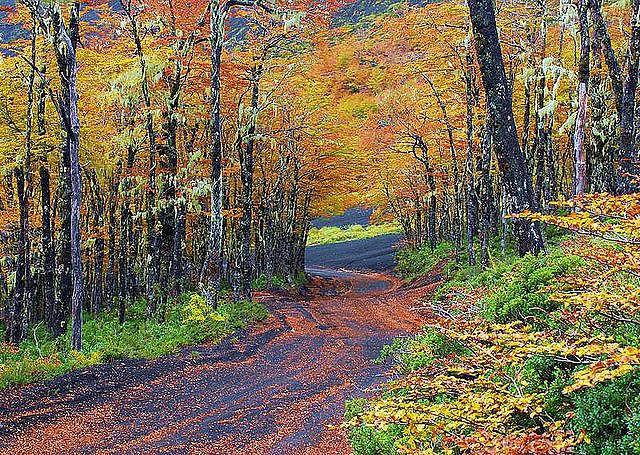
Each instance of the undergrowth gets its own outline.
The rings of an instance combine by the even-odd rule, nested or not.
[[[253,280],[252,287],[255,290],[264,290],[270,287],[282,289],[297,289],[303,286],[308,282],[308,278],[305,273],[301,273],[290,280],[281,276],[273,276],[271,280],[271,284],[270,286],[266,275],[262,274]]]
[[[224,303],[215,312],[209,307],[201,296],[195,293],[186,293],[164,307],[159,319],[147,320],[145,316],[145,301],[140,300],[127,309],[127,319],[124,324],[119,324],[116,310],[108,311],[95,316],[85,315],[83,349],[80,353],[70,350],[69,333],[55,339],[50,337],[42,325],[38,325],[29,331],[29,337],[17,347],[0,344],[0,389],[49,379],[76,369],[126,358],[154,358],[179,351],[182,347],[207,342],[215,342],[246,326],[250,322],[262,320],[268,316],[268,310],[262,305],[254,302]]]
[[[485,270],[478,266],[468,265],[464,256],[456,264],[451,244],[443,243],[433,251],[429,248],[403,250],[398,255],[398,272],[408,280],[427,272],[442,259],[452,257],[443,273],[445,281],[432,298],[435,313],[440,307],[449,314],[470,321],[486,321],[484,330],[490,330],[493,324],[512,324],[516,327],[528,324],[534,330],[563,330],[555,323],[554,312],[562,310],[561,305],[550,296],[559,291],[570,291],[562,278],[576,272],[587,264],[585,259],[570,253],[564,245],[572,240],[560,231],[550,242],[548,255],[517,257],[510,246],[504,256],[497,242],[491,244],[491,266]],[[424,453],[445,453],[439,439],[430,440],[428,435],[420,436],[423,424],[400,424],[417,417],[425,405],[436,407],[451,400],[455,381],[474,381],[477,372],[452,369],[451,364],[474,364],[477,353],[465,344],[465,335],[452,337],[450,331],[444,331],[436,325],[424,328],[418,335],[399,338],[383,348],[378,363],[391,358],[400,379],[387,384],[381,394],[370,399],[360,398],[348,402],[345,416],[351,445],[356,455],[392,454],[403,453],[409,447],[431,448]],[[573,382],[576,365],[559,362],[553,358],[535,355],[520,365],[507,366],[502,374],[509,374],[510,368],[519,368],[512,373],[519,378],[522,389],[515,389],[513,393],[527,393],[544,398],[541,405],[547,419],[563,421],[569,409],[573,417],[567,425],[568,434],[581,434],[574,452],[588,454],[640,454],[640,373],[636,372],[586,389],[566,393],[566,387]],[[640,329],[632,325],[621,332],[613,332],[618,339],[637,344],[640,339]],[[525,429],[532,428],[534,438],[537,421],[526,415],[512,417],[510,424]],[[442,382],[442,394],[430,383],[443,368],[452,382]],[[426,390],[436,389],[429,399]],[[378,421],[389,422],[384,425],[372,424]],[[457,331],[455,323],[448,330]],[[427,442],[418,443],[423,436]],[[459,328],[461,334],[468,328]]]

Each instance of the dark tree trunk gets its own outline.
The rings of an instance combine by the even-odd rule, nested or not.
[[[25,310],[26,279],[25,246],[27,242],[25,230],[26,225],[25,186],[25,177],[21,167],[15,167],[14,172],[16,182],[19,210],[18,252],[16,260],[15,271],[15,282],[11,304],[7,317],[6,338],[9,343],[18,344],[23,340],[25,333],[23,321]]]
[[[446,128],[449,141],[449,148],[451,156],[453,183],[453,206],[452,229],[456,261],[460,261],[460,254],[462,246],[461,220],[462,206],[460,182],[460,178],[458,169],[457,154],[453,134],[453,126],[450,122],[446,105],[435,86],[429,77],[422,75],[428,83],[434,95],[442,113],[444,123]]]
[[[220,97],[221,83],[220,76],[222,51],[224,40],[226,15],[216,2],[210,2],[211,74],[211,87],[210,160],[210,211],[209,230],[205,260],[200,275],[200,288],[210,306],[216,309],[221,285],[223,241],[224,234],[222,208],[223,201],[222,148],[222,130],[220,106]]]
[[[51,210],[50,179],[49,172],[46,166],[41,166],[39,170],[40,178],[42,217],[41,238],[43,254],[43,293],[45,313],[45,319],[49,332],[54,336],[60,335],[65,321],[61,320],[60,313],[55,303],[55,254],[51,230]]]
[[[73,349],[80,351],[82,347],[82,305],[84,292],[81,247],[80,219],[82,196],[82,187],[79,158],[79,135],[80,125],[78,115],[78,94],[76,86],[77,74],[76,48],[79,35],[79,3],[75,2],[71,7],[70,24],[70,30],[68,35],[64,31],[64,25],[60,17],[58,18],[61,41],[65,46],[58,59],[62,80],[66,82],[63,89],[66,116],[65,123],[69,149],[71,192],[70,230],[71,246],[71,261],[73,277],[73,286],[71,306],[72,312],[72,327],[71,344]]]
[[[128,177],[122,183],[123,188],[121,192],[122,198],[120,212],[120,234],[118,259],[119,281],[118,312],[120,324],[124,323],[125,319],[126,306],[129,295],[131,283],[129,276],[129,267],[128,254],[130,250],[128,241],[131,235],[131,216],[128,198]]]
[[[627,71],[624,80],[622,73],[602,12],[602,5],[601,0],[591,0],[589,4],[594,27],[594,39],[601,47],[609,72],[611,87],[614,93],[619,122],[620,131],[619,135],[618,170],[616,185],[616,191],[621,194],[637,191],[637,185],[633,184],[633,178],[639,174],[637,152],[635,148],[635,123],[634,119],[636,94],[638,83],[638,71],[640,63],[640,24],[637,17],[640,12],[640,0],[633,0],[632,4],[633,8],[631,16],[631,31],[627,56]]]
[[[631,35],[629,41],[629,49],[627,55],[627,71],[624,83],[621,103],[620,122],[620,170],[618,174],[617,188],[619,193],[625,194],[638,191],[640,187],[633,181],[640,176],[639,157],[635,142],[635,111],[638,82],[638,72],[640,64],[640,0],[633,0],[633,9],[631,17]]]
[[[104,229],[105,225],[104,208],[104,196],[99,184],[94,170],[87,173],[87,180],[91,190],[92,200],[93,222],[94,227],[97,233],[94,244],[94,261],[93,276],[94,280],[91,288],[90,301],[90,310],[94,315],[98,313],[102,310],[104,297],[103,293],[104,287],[103,285],[104,281],[103,270],[105,255],[105,248]]]
[[[81,252],[80,213],[82,192],[79,159],[79,129],[78,106],[76,49],[79,38],[79,3],[75,2],[70,6],[69,27],[65,24],[59,6],[51,6],[40,0],[23,0],[43,29],[49,31],[52,42],[61,81],[61,94],[57,98],[56,103],[64,138],[62,150],[61,189],[61,211],[62,223],[60,237],[59,287],[58,306],[65,318],[71,306],[72,326],[71,343],[72,349],[80,350],[82,346],[82,308],[84,288]]]
[[[519,213],[534,208],[531,176],[527,170],[525,158],[519,145],[512,107],[512,94],[507,79],[497,32],[493,4],[491,0],[470,0],[469,6],[479,64],[487,99],[488,111],[493,123],[494,148],[503,182],[505,186],[509,210],[513,213]],[[516,218],[513,223],[519,254],[523,255],[528,252],[538,254],[543,248],[543,239],[539,226],[525,219]]]
[[[259,105],[259,85],[262,69],[261,64],[256,64],[252,70],[251,87],[251,107],[249,125],[247,131],[246,146],[239,145],[239,156],[241,171],[242,193],[242,217],[240,221],[241,239],[241,253],[240,257],[241,277],[241,289],[244,299],[251,302],[252,296],[251,290],[253,274],[253,263],[251,251],[253,204],[253,186],[254,150],[256,127]]]
[[[477,206],[477,197],[475,191],[474,169],[473,148],[473,106],[474,102],[473,93],[473,80],[472,67],[473,61],[470,53],[467,53],[466,60],[466,72],[465,76],[466,94],[467,146],[466,175],[467,175],[466,186],[467,243],[468,261],[470,265],[476,265],[476,255],[474,245],[474,238],[477,228],[476,224]]]
[[[437,203],[436,194],[437,189],[433,170],[429,161],[428,148],[422,137],[416,136],[414,139],[421,152],[419,156],[414,148],[413,152],[415,158],[423,164],[427,182],[429,189],[428,218],[428,238],[431,249],[435,249],[437,241],[436,224],[436,208]]]
[[[116,260],[117,256],[116,241],[116,218],[118,187],[117,177],[115,173],[111,177],[111,181],[109,187],[111,197],[108,204],[108,245],[107,250],[108,260],[106,280],[107,287],[105,295],[107,307],[110,311],[113,307],[114,299],[117,294],[117,290],[118,286],[116,272]]]
[[[487,118],[485,129],[482,140],[482,151],[481,164],[482,180],[481,185],[482,193],[481,197],[482,203],[480,226],[481,238],[481,266],[486,269],[489,265],[489,241],[491,234],[492,188],[492,184],[490,171],[491,167],[492,143],[492,131],[490,118]]]

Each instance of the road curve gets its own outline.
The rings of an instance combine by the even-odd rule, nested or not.
[[[431,291],[429,286],[419,290],[404,288],[391,275],[379,272],[346,271],[318,264],[312,252],[310,269],[314,274],[305,297],[275,293],[258,295],[274,315],[269,320],[217,345],[204,345],[186,349],[181,353],[154,360],[126,360],[77,371],[46,383],[0,392],[0,453],[23,454],[54,453],[191,453],[232,454],[350,454],[344,433],[329,426],[340,422],[346,399],[366,393],[385,378],[386,366],[371,363],[382,346],[397,336],[413,331],[420,325],[420,318],[409,310],[416,297]],[[334,257],[339,257],[342,244],[338,244]],[[352,258],[347,246],[345,257]]]

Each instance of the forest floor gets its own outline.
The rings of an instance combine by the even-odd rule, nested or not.
[[[76,371],[48,382],[0,392],[0,453],[181,453],[190,452],[224,454],[346,454],[350,451],[344,431],[330,427],[341,423],[345,400],[371,392],[385,379],[389,367],[372,363],[384,345],[419,328],[422,319],[411,309],[417,300],[430,294],[439,282],[442,264],[428,275],[407,286],[387,272],[351,271],[334,267],[340,260],[353,263],[354,249],[369,245],[361,254],[364,264],[385,267],[392,237],[375,242],[358,245],[338,244],[330,261],[325,261],[328,250],[310,251],[312,277],[304,296],[280,292],[262,293],[257,296],[272,311],[270,319],[216,345],[203,345],[185,349],[179,354],[152,360],[125,360]],[[330,263],[329,267],[319,266],[323,262]]]

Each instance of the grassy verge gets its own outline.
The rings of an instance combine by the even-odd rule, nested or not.
[[[252,281],[252,288],[259,291],[264,290],[270,287],[274,288],[294,290],[299,289],[308,282],[308,278],[305,273],[301,273],[290,280],[280,276],[274,276],[271,281],[271,285],[269,286],[266,275],[262,274]]]
[[[343,228],[335,227],[312,228],[309,232],[307,244],[309,246],[328,244],[376,237],[384,235],[401,233],[402,229],[398,222],[389,222],[387,223],[373,224],[368,226],[354,225]]]
[[[119,325],[116,312],[106,312],[94,317],[87,315],[84,327],[84,340],[82,352],[69,351],[69,333],[57,339],[50,338],[42,326],[35,327],[29,333],[30,337],[18,347],[0,345],[0,389],[49,379],[76,369],[124,358],[154,358],[179,351],[183,347],[209,341],[217,341],[252,322],[265,319],[268,315],[266,308],[258,303],[221,304],[217,311],[211,310],[197,293],[186,293],[163,309],[163,321],[155,320],[147,321],[145,317],[145,305],[142,300],[129,308],[127,313],[128,321]]]

